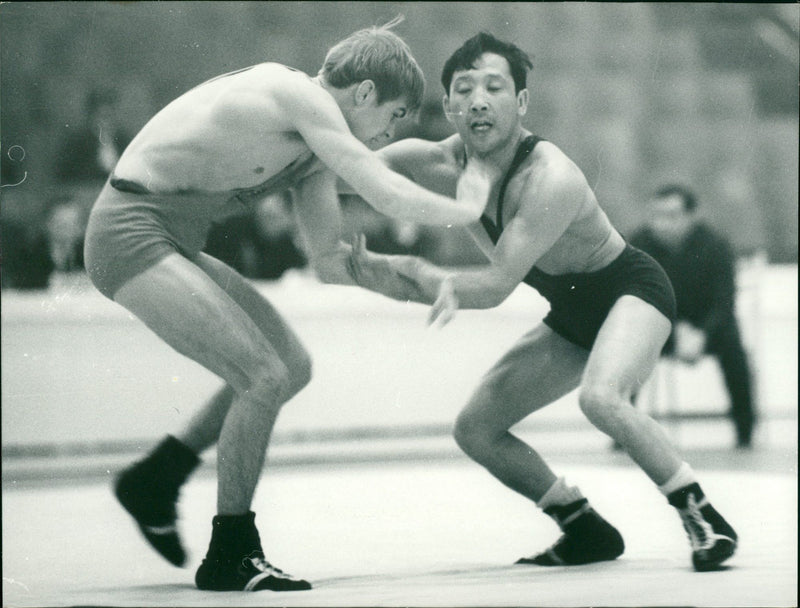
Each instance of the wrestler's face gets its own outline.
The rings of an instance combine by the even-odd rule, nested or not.
[[[492,53],[484,53],[476,61],[471,69],[456,71],[453,75],[449,93],[443,100],[445,114],[469,148],[479,153],[487,153],[509,144],[515,137],[521,125],[521,119],[527,111],[528,99],[528,90],[524,89],[517,93],[507,60],[502,56]]]
[[[378,149],[388,144],[394,139],[398,123],[408,116],[408,102],[403,98],[377,103],[377,91],[373,88],[365,95],[359,98],[357,89],[356,102],[350,114],[349,121],[351,130],[355,137],[372,149]],[[362,85],[370,83],[372,81],[365,81]]]

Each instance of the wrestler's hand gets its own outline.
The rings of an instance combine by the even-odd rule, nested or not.
[[[348,260],[348,269],[352,277],[357,284],[368,289],[399,300],[417,300],[420,296],[420,289],[416,282],[409,277],[402,274],[392,265],[388,257],[370,252],[366,247],[366,238],[363,234],[354,236],[352,243],[352,251]]]
[[[680,321],[675,324],[675,354],[677,358],[684,362],[692,364],[697,362],[704,352],[706,343],[705,333],[699,329],[686,322]]]
[[[354,235],[351,240],[352,250],[348,260],[348,268],[353,278],[358,285],[371,289],[373,285],[382,281],[384,276],[389,273],[388,264],[378,264],[377,256],[367,250],[366,245],[366,238],[364,234]]]
[[[453,319],[459,306],[459,302],[454,290],[452,277],[448,276],[442,280],[437,297],[430,310],[428,320],[428,325],[433,325],[438,323],[439,327],[443,327]]]

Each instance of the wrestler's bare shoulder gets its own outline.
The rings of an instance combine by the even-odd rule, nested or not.
[[[457,147],[455,143],[459,137],[455,135],[443,141],[432,141],[415,138],[408,138],[397,141],[377,151],[378,156],[394,170],[409,177],[422,186],[443,194],[454,196],[457,180],[462,167],[457,156]],[[461,149],[463,157],[463,144]]]
[[[548,180],[552,181],[571,180],[582,178],[583,174],[575,163],[555,144],[546,140],[542,140],[537,145],[518,171],[517,176],[524,177],[530,181]]]
[[[377,151],[379,155],[388,160],[395,160],[402,159],[407,162],[414,160],[420,165],[435,164],[455,164],[455,154],[456,146],[454,142],[459,141],[457,134],[441,141],[431,141],[413,137],[401,139],[382,148]]]
[[[200,86],[196,91],[201,92],[203,86],[209,86],[208,99],[216,112],[214,118],[223,123],[227,121],[237,124],[243,119],[258,117],[265,119],[275,131],[293,130],[294,126],[286,108],[294,109],[298,106],[316,106],[313,100],[329,100],[330,95],[304,72],[276,63],[263,63],[237,74],[230,76],[231,82],[223,86],[213,87],[218,82],[212,81]]]
[[[209,129],[233,129],[235,135],[257,132],[262,135],[266,132],[278,132],[292,130],[291,122],[282,110],[280,100],[293,96],[328,95],[323,89],[312,82],[307,74],[274,63],[266,63],[211,79],[193,88],[170,103],[148,122],[136,139],[150,139],[168,138],[174,133],[188,138],[200,131],[207,137]]]
[[[136,181],[146,175],[152,189],[160,191],[183,190],[222,190],[252,186],[268,178],[311,151],[282,110],[284,102],[278,99],[289,88],[296,95],[328,95],[305,74],[280,65],[267,63],[210,80],[196,87],[174,101],[157,114],[140,132],[123,155],[115,171],[117,176]]]
[[[513,208],[523,205],[545,204],[552,197],[568,196],[573,197],[578,193],[581,200],[593,195],[581,170],[558,146],[544,139],[538,143],[532,152],[515,173],[508,185],[506,198]]]

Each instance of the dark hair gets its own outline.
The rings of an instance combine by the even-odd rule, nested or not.
[[[672,196],[679,196],[683,202],[683,206],[685,211],[693,212],[697,206],[697,201],[693,192],[686,187],[678,184],[672,184],[665,186],[656,191],[655,198],[661,199]]]
[[[526,88],[527,72],[534,67],[528,54],[513,44],[499,40],[490,33],[486,32],[481,32],[467,41],[455,51],[445,63],[442,72],[441,81],[448,95],[453,76],[456,71],[472,69],[479,57],[485,53],[492,53],[502,56],[507,60],[515,85],[515,93]]]

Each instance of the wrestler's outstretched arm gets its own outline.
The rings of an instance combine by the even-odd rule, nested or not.
[[[310,264],[319,279],[327,283],[350,285],[356,284],[352,271],[351,258],[352,247],[341,240],[342,222],[341,210],[338,199],[336,175],[329,170],[324,169],[307,176],[293,191],[293,211]],[[396,299],[417,301],[422,296],[416,283],[387,266],[383,271],[381,281],[374,284],[387,291],[390,296]]]
[[[310,148],[333,172],[344,180],[369,204],[379,211],[391,217],[432,225],[466,224],[477,220],[485,208],[491,185],[491,178],[479,161],[469,162],[459,181],[456,199],[437,194],[392,171],[368,148],[352,135],[341,111],[332,97],[321,94],[318,86],[310,82],[303,82],[298,87],[286,88],[275,94],[282,111]]]
[[[390,290],[385,287],[390,272],[396,272],[419,285],[421,297],[417,302],[435,304],[432,322],[440,314],[451,314],[450,310],[456,302],[460,308],[476,309],[496,307],[511,294],[542,255],[549,250],[566,229],[583,203],[587,192],[582,174],[567,164],[563,167],[550,167],[547,173],[531,176],[523,188],[519,210],[506,226],[485,266],[466,269],[444,269],[414,256],[385,256],[366,251],[363,239],[354,244],[351,264],[357,284],[392,297]],[[480,232],[480,226],[471,226],[471,231]]]

